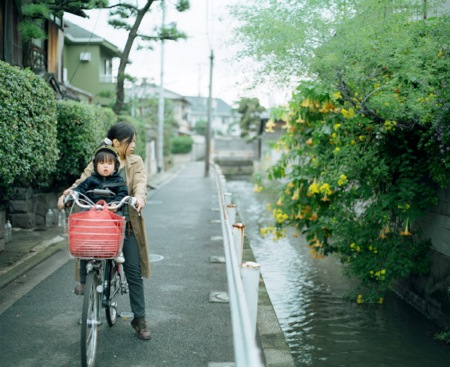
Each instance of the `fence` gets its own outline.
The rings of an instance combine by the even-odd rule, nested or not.
[[[231,203],[231,194],[225,191],[226,183],[219,166],[215,165],[216,184],[218,188],[225,258],[232,325],[235,363],[235,367],[262,367],[261,353],[256,343],[256,326],[259,280],[260,268],[258,264],[251,262],[242,263],[243,241],[245,225],[239,223],[235,223],[236,213],[236,206]]]

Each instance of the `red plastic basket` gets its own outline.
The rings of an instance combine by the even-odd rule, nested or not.
[[[83,218],[83,214],[89,212],[83,212],[70,215],[68,219],[68,237],[69,251],[71,255],[78,258],[87,259],[97,258],[102,259],[111,259],[116,257],[121,253],[124,238],[125,222],[124,218],[112,213],[114,219],[99,219]]]

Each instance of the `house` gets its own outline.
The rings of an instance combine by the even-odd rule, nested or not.
[[[63,3],[58,3],[58,9],[54,9],[54,13],[49,14],[46,20],[42,22],[41,30],[45,37],[41,39],[33,39],[32,42],[24,42],[19,31],[20,26],[23,22],[23,17],[21,7],[26,2],[18,0],[1,0],[0,5],[0,60],[21,68],[29,68],[37,74],[43,77],[53,90],[57,99],[71,99],[80,100],[79,95],[87,99],[91,98],[90,94],[76,88],[73,88],[69,85],[64,85],[64,43],[63,12],[70,13],[82,17],[87,17],[82,9]]]
[[[92,95],[92,101],[101,105],[109,105],[114,101],[116,84],[113,74],[113,59],[120,57],[120,53],[119,48],[103,38],[80,27],[68,21],[64,21],[64,85],[73,87],[79,93],[86,91]]]
[[[125,101],[131,104],[133,113],[139,117],[152,112],[146,112],[145,103],[141,102],[148,100],[159,100],[160,87],[154,84],[148,83],[144,81],[139,85],[135,85],[125,88]],[[164,99],[172,101],[174,117],[179,126],[179,133],[183,134],[190,133],[190,126],[187,117],[190,106],[189,102],[185,97],[170,90],[164,88]],[[154,115],[155,119],[158,117]]]
[[[220,98],[213,98],[211,106],[211,132],[212,136],[217,135],[230,135],[239,136],[239,126],[240,114],[238,113],[229,105]],[[186,96],[185,98],[190,102],[190,107],[188,113],[187,119],[191,128],[195,127],[196,123],[199,121],[208,121],[208,102],[209,98],[203,97]]]

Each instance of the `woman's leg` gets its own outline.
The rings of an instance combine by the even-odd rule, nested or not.
[[[125,260],[123,265],[129,288],[130,305],[135,318],[145,318],[145,302],[143,284],[143,280],[141,275],[139,251],[137,242],[132,229],[126,228],[126,234],[123,249],[123,253]]]
[[[123,264],[128,283],[131,309],[134,314],[134,318],[131,323],[131,326],[135,329],[137,337],[143,340],[148,340],[152,338],[150,331],[146,328],[145,313],[145,304],[143,284],[143,280],[141,275],[139,251],[137,242],[131,227],[126,227],[126,235],[123,248],[123,253],[125,260]]]

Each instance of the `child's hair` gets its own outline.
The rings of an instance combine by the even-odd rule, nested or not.
[[[115,172],[117,172],[120,166],[120,161],[119,156],[117,152],[113,147],[107,146],[102,146],[95,151],[93,159],[94,169],[96,172],[97,168],[97,164],[100,162],[114,162],[115,168]]]

